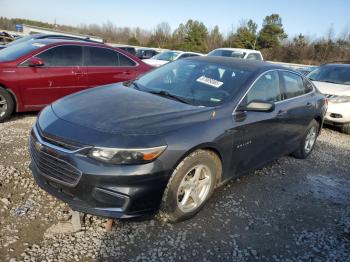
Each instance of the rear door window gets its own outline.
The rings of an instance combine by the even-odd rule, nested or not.
[[[48,50],[41,53],[36,56],[44,61],[45,66],[52,67],[76,66],[81,66],[82,64],[82,48],[81,46],[71,45],[66,45],[62,46],[54,47]]]
[[[123,67],[123,66],[127,67],[128,66],[135,66],[136,64],[135,62],[126,56],[120,53],[118,53],[119,57],[119,65]]]
[[[93,47],[88,47],[88,50],[89,54],[86,60],[86,65],[89,66],[119,66],[119,57],[118,53],[110,49],[105,48]]]
[[[307,88],[306,88],[302,77],[296,74],[291,72],[287,72],[283,71],[282,73],[281,71],[283,82],[284,80],[284,99],[287,99],[299,96],[304,94],[307,93]]]

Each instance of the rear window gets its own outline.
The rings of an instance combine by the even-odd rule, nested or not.
[[[261,61],[262,60],[260,55],[257,53],[252,53],[248,55],[247,58],[249,60],[256,60]]]
[[[245,52],[238,51],[226,50],[214,50],[209,53],[208,52],[208,56],[221,56],[225,57],[240,58],[244,58],[245,54]]]
[[[27,54],[44,46],[46,45],[38,42],[29,41],[25,41],[27,42],[20,43],[7,47],[4,49],[0,50],[0,62],[4,62],[11,61],[15,60]]]

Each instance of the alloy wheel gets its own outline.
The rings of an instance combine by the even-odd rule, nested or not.
[[[206,199],[210,191],[211,186],[213,182],[212,179],[212,175],[210,169],[205,165],[201,164],[194,167],[185,175],[181,182],[177,192],[177,203],[179,208],[182,212],[187,213],[193,211],[199,207]]]
[[[0,95],[0,117],[4,116],[6,114],[7,108],[7,101],[4,96]]]
[[[307,154],[311,151],[315,143],[317,136],[317,131],[315,126],[312,126],[306,136],[304,149]]]

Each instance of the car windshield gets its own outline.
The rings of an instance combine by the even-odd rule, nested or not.
[[[214,50],[209,53],[208,52],[208,56],[222,56],[227,57],[240,58],[244,58],[245,54],[245,53],[241,51],[229,50]]]
[[[165,65],[144,75],[134,82],[134,86],[142,91],[159,94],[172,99],[176,98],[176,100],[198,106],[206,106],[211,107],[219,105],[229,101],[234,97],[251,75],[252,71],[245,69],[233,68],[214,63],[209,63],[205,61],[190,60],[179,60]]]
[[[350,85],[350,66],[344,65],[338,65],[340,66],[332,65],[325,65],[320,67],[308,74],[308,76],[311,80],[316,81],[333,83],[338,84]]]
[[[0,50],[0,62],[4,62],[11,61],[15,60],[31,52],[44,46],[46,45],[41,43],[31,41],[27,41],[25,42],[10,46],[4,49]]]
[[[179,52],[170,51],[168,52],[164,52],[154,56],[152,59],[168,61],[171,62],[169,61],[174,61],[179,54]]]

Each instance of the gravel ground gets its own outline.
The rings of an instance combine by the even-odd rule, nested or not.
[[[111,233],[105,232],[104,225],[106,220],[88,215],[82,217],[83,225],[82,230],[72,233],[76,228],[70,223],[71,211],[66,205],[50,196],[36,186],[28,169],[29,157],[27,150],[27,141],[29,130],[35,120],[36,114],[20,114],[7,123],[0,124],[0,261],[24,261],[93,261],[97,260],[144,261],[177,261],[181,260],[200,261],[249,261],[253,260],[276,261],[350,261],[350,137],[330,129],[324,129],[311,156],[305,160],[298,160],[288,156],[284,157],[259,170],[239,179],[232,181],[219,189],[201,212],[191,220],[176,224],[168,224],[157,218],[144,221],[116,221]]]

